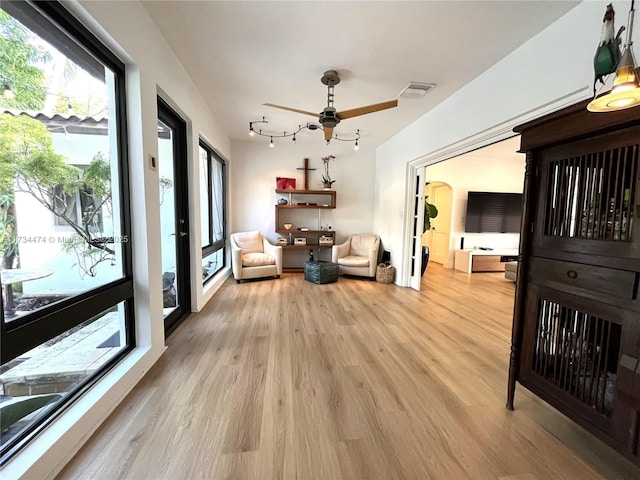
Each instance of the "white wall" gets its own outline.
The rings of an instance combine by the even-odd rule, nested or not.
[[[523,189],[525,160],[525,155],[516,152],[519,141],[517,136],[515,139],[506,141],[513,146],[513,150],[494,154],[491,148],[480,149],[436,164],[431,165],[426,168],[426,180],[432,182],[441,182],[446,183],[452,187],[453,200],[450,231],[451,235],[449,258],[444,267],[453,268],[455,249],[459,249],[461,236],[465,238],[465,248],[484,247],[511,249],[517,249],[519,245],[519,234],[509,233],[498,234],[486,233],[465,233],[465,219],[468,191],[478,191],[522,193]]]
[[[515,125],[590,97],[593,74],[592,61],[600,34],[602,18],[607,1],[589,1],[580,4],[563,17],[499,62],[431,111],[389,140],[378,149],[376,159],[376,180],[374,227],[387,241],[390,249],[404,253],[406,234],[410,220],[404,209],[409,197],[407,190],[411,173],[410,163],[426,165],[431,162],[444,159],[507,137]],[[408,259],[403,264],[397,263],[399,283],[408,285],[407,267]],[[618,12],[628,12],[629,1],[615,5]]]
[[[275,233],[275,205],[278,197],[275,192],[276,176],[296,178],[296,189],[304,189],[304,172],[296,169],[303,167],[304,158],[309,158],[309,168],[317,168],[309,174],[309,189],[322,190],[323,156],[333,155],[337,158],[329,163],[329,176],[336,181],[332,187],[337,193],[335,210],[322,210],[322,223],[329,223],[336,232],[336,241],[341,243],[349,234],[373,232],[373,191],[375,161],[374,150],[365,146],[354,152],[351,144],[326,146],[320,132],[316,141],[296,145],[286,139],[278,141],[275,148],[269,148],[267,138],[232,142],[232,155],[234,159],[234,177],[230,185],[230,191],[234,201],[230,214],[232,221],[229,232],[259,230],[274,243],[279,235]],[[313,227],[317,222],[316,210],[304,210]]]
[[[158,172],[148,168],[148,155],[157,155],[157,109],[156,97],[160,92],[163,98],[179,112],[187,122],[189,143],[190,235],[193,271],[200,272],[199,192],[198,171],[198,135],[202,136],[228,160],[231,156],[230,142],[221,125],[207,107],[206,103],[139,2],[64,2],[66,6],[127,64],[127,101],[132,220],[137,349],[73,405],[39,436],[2,468],[2,478],[53,478],[99,425],[157,360],[165,349],[162,304],[160,229]],[[203,292],[199,275],[193,275],[193,308],[198,309],[210,298],[221,280],[213,280]]]

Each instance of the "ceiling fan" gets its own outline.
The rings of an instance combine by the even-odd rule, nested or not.
[[[320,114],[289,107],[267,103],[263,105],[299,113],[316,116],[324,131],[325,141],[329,142],[333,136],[333,129],[342,120],[383,110],[396,107],[398,103],[397,99],[389,101],[348,110],[337,112],[333,105],[334,98],[333,87],[340,82],[340,78],[338,74],[335,70],[327,70],[321,78],[321,82],[327,86],[327,105]]]

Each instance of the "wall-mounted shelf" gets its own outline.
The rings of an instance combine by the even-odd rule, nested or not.
[[[288,197],[288,205],[280,206],[284,208],[305,208],[309,207],[316,208],[320,207],[327,208],[336,208],[336,190],[303,190],[281,189],[276,189],[276,194],[287,195]],[[316,195],[330,198],[328,202],[323,202],[323,205],[297,205],[294,196],[309,196],[312,195]],[[304,200],[298,200],[301,202]]]
[[[336,190],[307,190],[275,189],[277,197],[286,199],[288,204],[275,206],[275,233],[287,237],[287,245],[281,245],[285,251],[316,250],[319,256],[320,251],[330,250],[332,245],[319,245],[319,236],[332,237],[332,244],[335,244],[335,230],[321,229],[322,223],[321,210],[336,209]],[[316,228],[312,228],[302,231],[296,228],[284,229],[284,223],[292,223],[290,217],[294,210],[312,210],[317,212],[317,220],[306,216],[305,221],[316,223]],[[302,265],[284,267],[284,271],[302,271]],[[294,245],[294,238],[306,238],[307,245]]]

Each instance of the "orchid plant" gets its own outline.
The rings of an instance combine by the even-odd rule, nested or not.
[[[329,174],[329,162],[335,159],[335,156],[331,155],[329,155],[321,158],[324,165],[324,173],[322,177],[322,180],[325,187],[329,187],[330,188],[335,181],[336,180],[332,180]]]

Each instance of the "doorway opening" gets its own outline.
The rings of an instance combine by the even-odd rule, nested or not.
[[[163,295],[162,296],[166,337],[186,318],[190,311],[190,283],[188,203],[186,123],[168,104],[158,97],[158,159],[161,221],[161,242]]]
[[[456,251],[472,249],[492,248],[497,251],[506,250],[519,250],[519,233],[470,233],[465,231],[465,220],[467,208],[467,197],[469,191],[522,193],[524,183],[525,155],[518,152],[520,139],[516,136],[475,150],[430,164],[416,167],[414,182],[415,191],[413,243],[415,253],[412,257],[410,287],[420,291],[421,273],[421,256],[419,252],[420,246],[428,247],[429,254],[429,263],[439,263],[446,269],[455,269]],[[439,215],[431,220],[431,228],[424,229],[424,207],[425,200],[437,207]],[[416,241],[419,231],[423,232],[418,246]],[[428,267],[424,274],[428,275]]]

